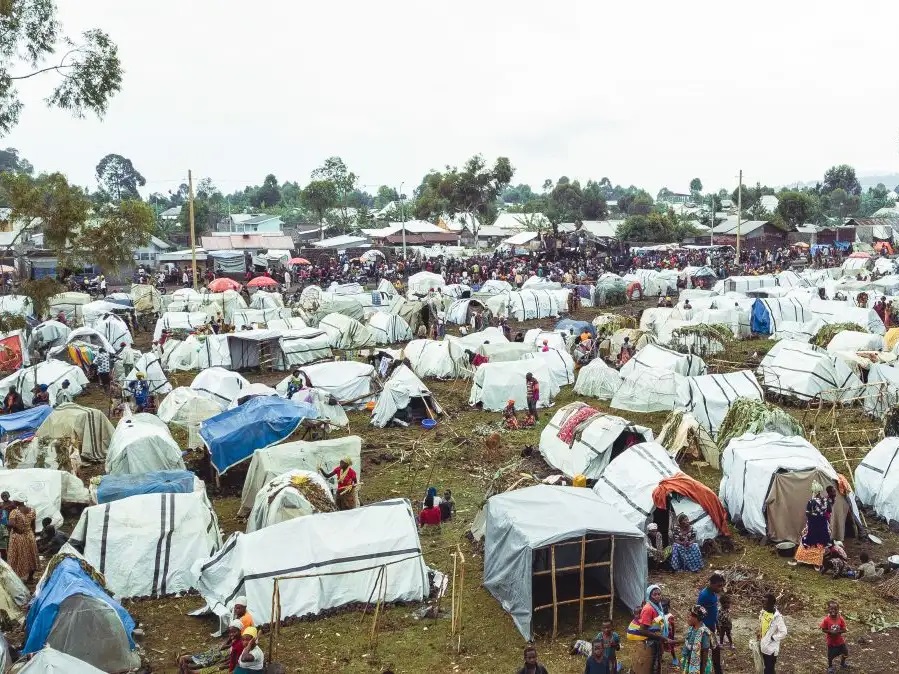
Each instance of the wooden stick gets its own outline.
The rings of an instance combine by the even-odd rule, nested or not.
[[[595,568],[599,567],[610,566],[611,562],[597,562],[586,564],[581,564],[564,567],[559,567],[554,571],[557,573],[561,573],[573,571],[577,571],[583,568]],[[532,574],[534,576],[548,575],[553,572],[550,570],[543,570],[541,571],[537,571]]]
[[[584,596],[584,601],[609,599],[613,596],[610,594],[598,595]],[[581,601],[580,598],[575,598],[568,600],[561,600],[556,603],[555,606],[562,606],[572,604],[577,604]],[[547,604],[545,605],[537,606],[532,609],[532,611],[544,610],[553,607],[555,604]]]
[[[585,584],[585,563],[586,541],[586,535],[582,535],[581,540],[580,569],[580,581],[579,604],[578,633],[582,633],[583,629],[584,598]]]
[[[360,619],[360,625],[364,618],[367,611],[367,608],[370,604],[374,596],[375,591],[379,587],[379,583],[384,566],[381,567],[379,567],[372,589],[367,602],[363,608],[362,616],[361,614]]]
[[[611,538],[610,562],[609,566],[610,584],[610,596],[609,619],[613,620],[614,608],[615,587],[614,578],[614,566],[615,544],[615,538],[614,534]]]
[[[556,572],[555,545],[551,545],[551,583],[552,595],[553,617],[553,626],[552,639],[556,639],[558,626],[557,595]]]

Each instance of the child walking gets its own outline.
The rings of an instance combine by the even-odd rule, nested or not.
[[[725,594],[720,597],[720,605],[717,624],[717,630],[719,643],[723,648],[726,642],[730,645],[727,647],[731,650],[735,650],[732,634],[732,620],[730,616],[731,604],[731,596]]]
[[[820,628],[826,635],[828,667],[828,674],[834,674],[833,661],[840,656],[840,669],[848,669],[847,658],[849,654],[844,635],[848,632],[844,618],[841,614],[838,602],[831,600],[828,604],[828,613],[820,623]]]

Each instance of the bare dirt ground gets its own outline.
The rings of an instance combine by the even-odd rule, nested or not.
[[[289,672],[339,672],[377,674],[389,666],[397,673],[419,672],[490,673],[515,671],[520,665],[524,641],[498,602],[482,586],[482,557],[465,536],[497,468],[519,457],[526,446],[538,447],[541,428],[553,414],[544,410],[537,428],[502,434],[502,449],[489,454],[476,428],[499,421],[499,415],[468,408],[468,382],[427,382],[446,413],[435,430],[371,428],[364,413],[351,413],[348,433],[363,436],[362,499],[369,502],[398,496],[419,502],[429,485],[452,489],[457,503],[457,518],[437,532],[424,534],[421,540],[426,562],[432,567],[451,574],[456,547],[466,556],[461,638],[450,634],[449,599],[444,600],[440,618],[418,619],[415,607],[393,607],[383,613],[374,639],[371,614],[343,613],[283,627],[275,644],[271,644],[267,632],[260,641]],[[725,653],[725,672],[753,672],[746,642],[754,631],[762,594],[769,589],[783,594],[783,608],[790,633],[783,647],[778,672],[787,674],[825,671],[824,636],[816,629],[828,599],[839,599],[846,613],[861,617],[880,609],[889,622],[899,621],[896,603],[883,597],[870,585],[824,577],[807,567],[792,567],[760,543],[736,533],[735,551],[711,557],[710,569],[724,569],[738,565],[757,578],[754,589],[734,597],[736,651]],[[212,622],[186,615],[204,603],[196,596],[125,603],[146,633],[143,645],[152,672],[173,672],[177,653],[206,649],[211,643]],[[847,451],[852,469],[877,436],[878,426],[856,410],[812,410],[785,406],[805,427],[807,436],[834,462],[843,460],[833,429],[870,430],[870,437],[853,442]],[[583,672],[584,660],[567,654],[572,638],[588,638],[598,630],[608,607],[590,606],[583,634],[575,634],[576,617],[561,613],[563,628],[555,641],[543,632],[536,641],[540,659],[553,674]],[[863,623],[850,619],[849,645],[856,671],[875,673],[899,671],[899,645],[894,643],[896,630],[872,634]],[[681,626],[709,571],[698,574],[651,573],[651,580],[662,584]],[[244,527],[236,517],[245,469],[229,471],[220,490],[209,488],[225,536]],[[772,344],[764,340],[734,343],[717,361],[752,366]],[[882,546],[849,542],[849,550],[855,561],[863,548],[879,559],[899,551],[899,537],[869,519],[875,532],[885,540]],[[716,490],[721,475],[706,467],[684,466],[687,471]],[[93,385],[77,402],[107,410],[110,401]],[[666,414],[624,414],[629,419],[659,431]],[[542,477],[551,472],[536,453],[519,469]],[[271,383],[282,378],[283,373],[247,373],[249,380]],[[623,635],[630,616],[617,609],[614,627]],[[567,386],[552,409],[578,398]],[[172,378],[174,386],[190,384],[193,373],[181,373]],[[635,314],[642,306],[635,303],[612,311]],[[598,310],[581,310],[577,318],[592,319]],[[605,402],[587,399],[595,408],[607,410]],[[149,340],[141,336],[138,348],[146,348]],[[834,463],[842,473],[851,474],[842,463]],[[628,661],[627,645],[620,659]],[[536,327],[538,321],[520,327]]]

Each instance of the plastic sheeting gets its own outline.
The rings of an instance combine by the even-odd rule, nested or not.
[[[647,575],[647,560],[642,533],[588,489],[543,485],[497,494],[487,501],[483,585],[511,616],[516,626],[525,639],[533,639],[532,618],[535,551],[549,545],[593,534],[615,536],[615,547],[612,581],[615,587],[615,597],[632,610],[641,606]],[[565,561],[563,565],[578,563],[579,553],[576,559]],[[559,548],[557,556],[566,549]],[[579,549],[576,545],[566,550]]]
[[[298,365],[302,365],[324,359],[332,358],[333,354],[330,344],[330,338],[325,331],[314,328],[302,328],[298,329],[283,330],[280,340],[280,344],[283,361],[280,369],[289,369]]]
[[[688,398],[688,378],[671,371],[659,371],[644,369],[632,377],[623,379],[618,389],[614,394],[610,403],[611,408],[644,413],[676,410],[681,408]]]
[[[164,344],[162,352],[162,366],[165,371],[201,371],[216,367],[230,368],[231,364],[231,358],[227,335],[188,335],[184,341],[169,338]]]
[[[166,312],[157,320],[153,335],[153,341],[159,341],[164,329],[171,331],[176,330],[191,332],[204,325],[208,324],[212,318],[205,312],[200,311],[198,312]]]
[[[218,403],[206,397],[199,392],[187,387],[178,387],[165,397],[158,408],[157,415],[164,422],[178,426],[188,431],[188,446],[193,448],[203,446],[199,434],[199,429],[202,422],[220,413],[222,410]]]
[[[547,367],[555,383],[559,388],[575,383],[574,366],[574,361],[567,351],[550,348],[546,351],[539,349],[535,352],[523,355],[522,360],[533,360],[543,362]]]
[[[212,464],[220,474],[250,457],[254,451],[277,443],[291,435],[306,418],[314,419],[318,414],[312,405],[290,401],[277,397],[255,397],[241,405],[202,422],[199,434],[210,452]]]
[[[19,497],[26,497],[29,507],[35,510],[35,532],[43,531],[42,519],[50,517],[54,526],[58,527],[63,524],[63,518],[60,512],[63,500],[63,471],[46,468],[18,468],[13,470],[0,470],[0,492],[7,491],[14,501]]]
[[[36,438],[68,439],[74,437],[80,442],[81,458],[87,461],[97,463],[104,462],[107,455],[107,450],[115,429],[104,413],[96,408],[80,406],[74,403],[65,403],[56,407],[36,431]]]
[[[865,328],[872,334],[883,335],[886,330],[883,322],[873,309],[855,306],[847,302],[826,300],[813,298],[808,307],[813,317],[821,318],[826,324],[839,323],[854,323]]]
[[[494,363],[486,363],[476,368],[469,399],[469,405],[481,403],[484,410],[499,411],[505,408],[508,400],[515,400],[515,410],[527,410],[525,374],[531,372],[539,384],[540,396],[536,407],[549,407],[559,392],[559,388],[546,364],[541,361],[523,360],[517,361]]]
[[[293,519],[247,534],[235,533],[227,540],[219,553],[195,562],[192,569],[197,588],[211,609],[220,616],[229,615],[235,598],[239,595],[246,596],[256,624],[267,624],[270,620],[274,577],[293,576],[298,578],[279,581],[282,619],[295,616],[317,615],[323,611],[359,602],[368,602],[381,566],[387,565],[384,602],[420,601],[429,595],[428,571],[422,556],[416,520],[408,500],[392,499],[349,510]]]
[[[866,413],[880,419],[892,407],[899,404],[899,369],[888,365],[878,363],[872,365],[868,373],[868,385],[864,390],[864,408]]]
[[[611,400],[621,385],[622,378],[618,370],[610,367],[601,358],[596,358],[579,370],[574,388],[576,394],[597,398],[601,400]]]
[[[753,334],[770,335],[782,330],[782,324],[786,322],[791,323],[804,323],[812,318],[812,314],[808,309],[806,303],[796,298],[789,298],[775,299],[757,299],[753,304],[751,310],[750,328]]]
[[[194,491],[196,478],[192,472],[185,470],[165,470],[138,474],[108,475],[101,477],[97,492],[97,503],[102,504],[141,494],[182,493],[189,493]]]
[[[32,389],[37,385],[47,384],[50,397],[50,405],[55,404],[57,391],[61,388],[62,381],[68,379],[70,383],[69,391],[74,396],[79,395],[88,384],[88,380],[81,368],[72,365],[58,360],[51,359],[27,368],[21,369],[0,381],[0,398],[5,397],[11,386],[15,386],[17,390],[21,395],[26,406],[31,404],[33,397]]]
[[[416,375],[423,378],[431,377],[441,379],[449,379],[459,377],[470,377],[472,372],[464,353],[455,340],[447,339],[440,341],[424,339],[418,339],[410,342],[406,345],[403,352],[405,357],[409,360]]]
[[[186,591],[194,586],[190,565],[220,549],[221,537],[216,516],[204,492],[195,492],[187,494],[154,494],[138,495],[85,509],[70,536],[70,543],[84,545],[84,556],[106,579],[109,589],[121,597],[161,596]]]
[[[47,647],[41,651],[30,660],[24,666],[17,674],[103,674],[103,670],[97,668],[76,658]]]
[[[558,435],[566,421],[572,414],[589,406],[578,401],[561,407],[541,432],[539,451],[548,464],[570,478],[580,474],[593,479],[598,478],[613,459],[630,444],[653,440],[653,433],[651,429],[630,422],[620,417],[600,413],[586,419],[578,425],[571,444],[560,439]]]
[[[288,520],[321,512],[305,497],[304,492],[294,487],[292,483],[296,479],[303,480],[320,489],[323,496],[332,506],[331,511],[336,510],[336,505],[329,485],[317,471],[294,469],[273,478],[267,482],[257,494],[251,511],[248,518],[246,532],[250,533]]]
[[[24,431],[36,430],[52,412],[54,410],[48,405],[38,405],[38,406],[24,410],[20,412],[10,414],[0,415],[0,433],[14,433]]]
[[[106,460],[106,470],[109,475],[139,474],[162,470],[184,470],[185,466],[180,448],[173,438],[166,424],[154,415],[146,413],[123,416],[118,424],[109,445]]]
[[[373,366],[356,361],[332,361],[313,364],[299,368],[300,373],[306,376],[313,387],[322,390],[331,395],[339,401],[347,402],[352,400],[359,406],[364,405],[373,395],[372,378],[375,372]]]
[[[401,317],[397,315],[383,312],[376,312],[368,319],[368,328],[375,340],[375,344],[382,345],[393,344],[401,342],[406,342],[412,339],[413,335],[408,323]]]
[[[292,313],[290,309],[281,308],[259,309],[250,308],[236,311],[235,310],[233,324],[235,330],[241,330],[245,326],[252,326],[255,324],[271,329],[275,328],[268,324],[272,321],[282,321],[291,319]]]
[[[133,368],[125,378],[124,383],[126,388],[131,381],[136,381],[138,372],[142,372],[145,374],[151,395],[164,395],[172,391],[172,387],[164,373],[160,359],[154,354],[149,352],[139,356],[136,360]]]
[[[814,346],[791,340],[784,340],[777,343],[762,360],[757,371],[761,376],[763,387],[770,392],[795,397],[801,400],[810,400],[817,397],[827,401],[838,401],[858,396],[861,389],[862,382],[842,359]]]
[[[694,354],[685,354],[650,343],[638,352],[620,368],[619,372],[624,379],[632,378],[642,370],[657,371],[670,371],[687,377],[706,374],[707,366],[703,360]]]
[[[200,372],[191,383],[190,388],[218,404],[223,410],[228,408],[231,402],[241,396],[243,389],[249,387],[249,381],[239,374],[220,367],[212,367]]]
[[[446,282],[442,275],[436,274],[429,272],[419,272],[408,277],[407,285],[407,295],[411,298],[416,295],[421,296],[427,295],[430,290],[437,290],[446,286]]]
[[[299,441],[280,444],[258,450],[253,455],[247,471],[241,497],[241,505],[238,515],[244,517],[250,512],[257,494],[264,484],[276,476],[294,469],[300,470],[317,471],[320,466],[332,470],[343,458],[349,458],[360,480],[362,467],[361,460],[361,438],[356,435],[312,442]]]
[[[393,371],[390,377],[385,383],[372,414],[370,423],[377,427],[385,427],[398,411],[406,408],[413,398],[422,398],[426,400],[433,414],[440,414],[442,410],[434,400],[430,391],[418,377],[406,365],[401,365]]]
[[[318,327],[328,334],[330,347],[340,349],[359,349],[373,346],[377,343],[375,337],[367,327],[358,321],[341,314],[333,313],[322,318]]]
[[[689,397],[685,405],[686,410],[692,414],[695,418],[712,436],[716,435],[719,428],[732,404],[739,398],[748,398],[759,401],[764,399],[763,392],[752,372],[747,370],[729,373],[706,375],[688,378]]]
[[[886,437],[876,444],[865,456],[855,470],[854,477],[855,494],[862,505],[872,507],[877,515],[885,520],[893,526],[899,521],[899,462],[895,461],[899,453],[899,437]]]

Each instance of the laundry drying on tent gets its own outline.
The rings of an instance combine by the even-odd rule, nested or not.
[[[214,553],[221,546],[221,536],[216,515],[203,490],[187,493],[156,493],[136,495],[86,508],[72,531],[69,543],[83,551],[84,558],[104,576],[109,588],[116,596],[125,597],[163,596],[186,591],[194,587],[194,577],[189,568],[196,561]]]
[[[858,536],[860,524],[854,497],[848,487],[824,456],[804,438],[798,436],[786,437],[776,433],[764,433],[759,435],[745,435],[731,440],[721,454],[722,477],[719,494],[733,522],[751,534],[764,536],[773,541],[790,541],[798,544],[806,523],[806,504],[813,494],[811,487],[815,484],[836,487],[838,496],[834,503],[830,524],[833,539],[843,541],[848,536]]]
[[[37,589],[27,617],[23,653],[37,655],[31,662],[38,661],[49,649],[97,668],[93,671],[112,672],[127,671],[140,666],[140,659],[132,634],[136,626],[132,617],[110,594],[92,565],[73,552],[62,552],[52,558]],[[56,671],[67,674],[77,674],[81,671],[67,662],[65,668],[57,670],[40,668],[39,672]]]
[[[120,419],[108,447],[106,459],[106,470],[109,475],[130,474],[139,474],[162,470],[184,470],[185,466],[179,445],[173,438],[166,424],[155,415],[146,413],[127,414]]]
[[[571,479],[580,474],[589,479],[597,479],[609,463],[629,446],[654,439],[651,429],[630,422],[622,418],[603,413],[582,402],[573,402],[559,409],[541,432],[539,451],[549,465]]]
[[[292,519],[324,512],[333,512],[337,510],[337,506],[328,484],[317,471],[294,469],[275,477],[264,484],[257,494],[251,511],[248,517],[246,533],[248,533]]]
[[[382,565],[389,565],[382,597],[385,602],[420,601],[430,594],[428,571],[422,556],[417,523],[407,500],[393,499],[349,510],[291,519],[247,534],[233,533],[219,551],[206,558],[200,557],[193,564],[194,583],[210,609],[219,616],[228,616],[234,598],[241,594],[247,597],[256,624],[267,624],[275,618],[314,616],[326,610],[369,601]],[[279,581],[280,615],[272,616],[272,593],[276,577],[288,577]]]

